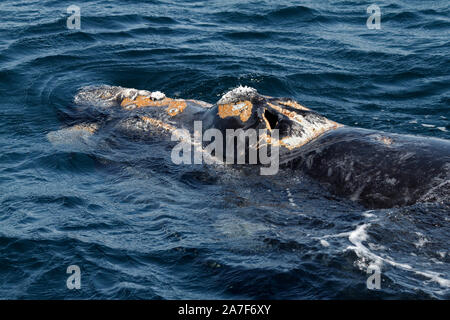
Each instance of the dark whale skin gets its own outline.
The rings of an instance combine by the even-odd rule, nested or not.
[[[317,180],[335,194],[357,201],[369,208],[387,208],[414,204],[419,201],[435,201],[448,203],[450,195],[450,142],[446,140],[389,133],[345,126],[326,133],[305,145],[297,151],[282,155],[280,161],[282,166],[300,170]]]
[[[210,129],[218,129],[225,137],[227,129],[255,129],[275,135],[271,148],[279,145],[279,169],[290,168],[305,173],[323,185],[332,193],[358,202],[368,208],[388,208],[424,202],[443,203],[450,206],[450,140],[391,133],[346,126],[337,123],[301,105],[291,98],[278,98],[260,95],[254,88],[238,87],[228,92],[214,105],[197,100],[171,99],[161,93],[120,87],[101,86],[82,88],[74,100],[77,105],[98,107],[109,115],[108,120],[74,126],[75,130],[94,133],[105,127],[133,137],[166,138],[177,129],[181,128],[193,132],[195,128],[194,121],[201,121],[201,134]],[[223,150],[213,156],[224,163],[227,146],[224,139]],[[245,155],[261,146],[259,142],[245,145]],[[66,136],[57,134],[48,136],[53,142]],[[258,154],[257,164],[264,165]],[[236,161],[237,151],[235,144],[233,152]],[[202,141],[205,148],[210,141]],[[238,104],[247,103],[244,108]],[[172,115],[172,109],[179,110]],[[160,98],[152,98],[157,93]],[[239,106],[236,110],[230,107]]]

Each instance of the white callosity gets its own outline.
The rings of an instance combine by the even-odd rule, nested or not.
[[[90,105],[100,107],[109,107],[117,105],[117,100],[118,96],[123,92],[123,88],[119,87],[108,86],[89,86],[81,88],[74,98],[74,103],[78,105]]]
[[[125,88],[123,88],[119,95],[121,99],[128,98],[132,100],[133,100],[139,95],[139,91],[135,89]]]
[[[151,95],[153,93],[147,90],[139,90],[138,93],[139,96],[145,96],[147,97]]]
[[[258,95],[258,94],[257,90],[251,87],[245,86],[239,86],[230,91],[223,95],[219,101],[217,103],[218,105],[222,104],[226,104],[237,103],[237,102],[245,100],[249,100]]]
[[[310,119],[301,115],[297,115],[290,120],[297,122],[303,128],[302,132],[297,134],[293,134],[292,136],[286,137],[281,140],[283,145],[290,149],[299,147],[312,140],[316,138],[325,132],[335,128],[339,126],[339,124],[324,117],[320,117],[321,121],[316,120],[318,119]]]
[[[157,91],[151,92],[147,90],[141,90],[126,88],[122,88],[120,95],[121,98],[128,98],[132,100],[134,100],[137,96],[141,96],[148,97],[152,99],[157,101],[166,98],[166,95],[160,91]]]
[[[150,98],[153,100],[161,100],[165,98],[166,96],[165,94],[159,91],[155,91],[150,94]]]
[[[161,100],[167,97],[165,94],[159,91],[155,91],[153,92],[145,90],[139,90],[131,88],[125,88],[118,86],[108,86],[99,86],[98,87],[92,86],[81,88],[75,97],[74,102],[79,105],[89,105],[105,107],[110,107],[116,105],[121,101],[126,98],[133,100],[140,96],[148,97],[154,100]]]
[[[160,91],[156,91],[152,92],[145,90],[139,90],[137,93],[138,96],[142,96],[147,97],[155,101],[164,100],[162,99],[166,98],[166,95]]]

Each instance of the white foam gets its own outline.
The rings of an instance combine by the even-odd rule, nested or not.
[[[381,267],[381,263],[386,263],[394,267],[413,272],[417,274],[427,278],[437,283],[443,287],[450,287],[450,280],[443,278],[442,275],[435,272],[429,271],[423,271],[417,270],[407,264],[397,262],[388,257],[382,257],[377,255],[369,250],[362,242],[368,239],[367,229],[370,225],[369,223],[358,226],[354,231],[349,233],[349,239],[353,246],[347,247],[347,250],[352,250],[363,260],[359,262],[362,262],[368,259],[374,262]],[[366,265],[360,264],[360,267],[367,267]]]
[[[419,237],[418,241],[413,244],[417,247],[415,248],[422,248],[425,244],[429,242],[429,240],[420,233],[418,232],[415,233],[419,236]]]
[[[288,196],[288,200],[291,206],[296,207],[297,207],[296,203],[295,203],[289,188],[286,188],[286,191]]]
[[[329,242],[323,239],[320,240],[321,245],[325,247],[329,247],[330,246]]]
[[[369,248],[372,250],[386,250],[386,247],[385,246],[373,243],[368,243]]]
[[[362,215],[368,218],[372,218],[377,216],[376,215],[370,212],[373,212],[373,210],[369,210],[364,212],[363,213]]]

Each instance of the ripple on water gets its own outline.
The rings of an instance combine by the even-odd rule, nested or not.
[[[267,179],[226,167],[179,167],[170,162],[170,148],[152,138],[145,139],[125,138],[114,130],[94,138],[56,130],[84,121],[106,121],[115,113],[72,104],[75,93],[83,86],[107,84],[163,91],[169,96],[216,102],[222,94],[239,84],[252,86],[271,96],[290,96],[330,118],[348,125],[450,139],[449,113],[448,3],[440,0],[432,4],[378,2],[382,12],[382,30],[367,30],[366,4],[353,1],[307,1],[301,5],[292,1],[271,2],[213,1],[206,6],[202,2],[146,1],[115,2],[98,0],[82,3],[82,30],[66,30],[66,11],[58,1],[29,1],[26,6],[14,0],[2,1],[4,13],[0,26],[0,202],[0,298],[198,299],[203,298],[282,299],[353,298],[449,298],[448,204],[428,204],[368,212],[358,205],[331,195],[313,181],[289,171]],[[67,265],[79,264],[83,275],[83,289],[75,292],[65,289]],[[382,288],[379,292],[366,289],[367,267],[374,262],[381,264]]]

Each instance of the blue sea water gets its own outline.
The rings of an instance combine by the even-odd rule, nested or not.
[[[78,122],[79,116],[72,100],[79,87],[106,84],[165,92],[169,96],[198,99],[213,103],[226,91],[240,84],[255,87],[261,94],[290,97],[334,120],[348,125],[394,132],[450,139],[450,1],[349,1],[257,1],[219,0],[206,1],[136,0],[107,1],[1,0],[0,7],[0,299],[268,299],[450,299],[450,211],[446,204],[420,204],[409,207],[369,211],[350,201],[334,197],[306,177],[285,170],[275,177],[256,177],[228,167],[178,166],[170,162],[170,151],[163,143],[149,144],[117,137],[101,137],[101,147],[80,146],[58,149],[45,138],[48,133]],[[81,267],[81,290],[69,290],[66,285],[68,265]],[[381,29],[367,29],[367,7],[375,3],[381,8]],[[381,289],[367,289],[368,267],[375,262],[381,267]],[[69,30],[66,25],[70,4],[81,8],[81,30]]]

